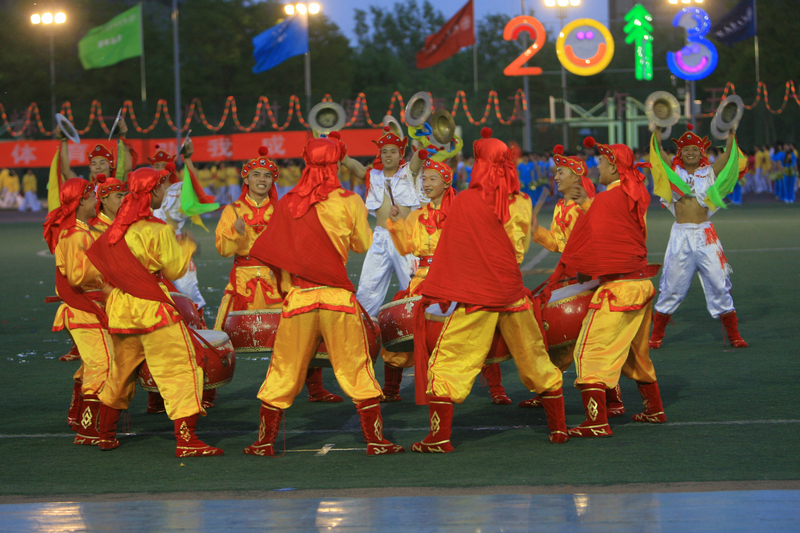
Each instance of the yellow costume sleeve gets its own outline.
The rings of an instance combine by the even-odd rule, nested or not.
[[[215,243],[219,254],[224,257],[229,257],[235,254],[240,245],[245,238],[245,235],[240,235],[234,228],[234,223],[237,217],[233,207],[229,205],[224,208],[215,232],[216,236]]]
[[[358,195],[352,194],[342,189],[337,189],[329,194],[327,201],[315,204],[320,221],[344,262],[345,264],[350,250],[356,253],[365,253],[372,244],[372,232],[367,219],[367,211],[363,201]]]
[[[514,201],[509,205],[510,215],[510,219],[505,225],[505,229],[514,247],[518,264],[521,264],[530,245],[531,238],[530,229],[532,217],[532,205],[528,196],[523,194],[514,195]]]
[[[55,254],[57,267],[72,286],[87,290],[93,290],[101,288],[103,284],[103,279],[100,273],[89,260],[85,252],[95,241],[87,231],[74,231],[71,235],[61,238],[56,248]],[[66,234],[69,230],[65,230],[62,235]]]
[[[416,249],[413,229],[418,222],[420,209],[410,213],[407,220],[400,218],[397,222],[393,222],[391,219],[387,219],[388,228],[393,242],[396,248],[401,255],[405,255],[415,253]]]
[[[559,252],[564,250],[559,249],[559,243],[555,236],[555,229],[556,225],[554,220],[551,223],[551,228],[549,231],[539,226],[534,233],[532,237],[533,241],[539,244],[548,250],[555,252]]]
[[[125,239],[132,253],[151,273],[162,272],[163,276],[169,279],[178,279],[184,276],[189,267],[192,255],[196,248],[196,244],[188,239],[183,240],[179,244],[171,225],[143,220],[135,223],[131,226],[125,235]]]

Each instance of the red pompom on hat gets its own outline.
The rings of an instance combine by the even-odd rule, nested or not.
[[[176,167],[174,163],[172,161],[165,166],[165,170],[170,171],[168,172],[172,173],[176,172]]]
[[[259,156],[260,155],[265,157],[268,156],[269,152],[268,148],[265,146],[260,146],[258,149]]]
[[[559,144],[553,148],[553,153],[558,155],[562,155],[564,153],[564,149],[563,145]]]
[[[102,184],[103,183],[106,181],[107,177],[104,173],[100,173],[95,177],[95,181],[98,183]]]
[[[426,160],[429,156],[429,152],[425,149],[421,149],[417,151],[418,158],[422,160]]]
[[[484,138],[491,138],[493,133],[492,129],[487,127],[483,127],[481,131],[481,137]]]
[[[586,148],[590,148],[595,147],[596,143],[595,139],[592,136],[586,137],[583,142],[583,143]]]
[[[388,126],[384,126],[383,129],[383,131],[388,132],[392,131],[390,130],[392,129]]]
[[[341,136],[340,132],[336,131],[335,131],[328,133],[328,137],[333,139],[340,140],[341,140]]]
[[[687,128],[690,132],[691,131],[694,129],[694,125],[690,123],[688,125],[687,123]]]

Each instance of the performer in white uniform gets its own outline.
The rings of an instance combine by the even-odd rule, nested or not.
[[[175,230],[176,236],[180,242],[183,226],[190,217],[183,213],[181,209],[181,196],[183,181],[172,175],[169,181],[176,181],[170,185],[160,208],[154,211],[154,216],[166,222]],[[206,303],[199,289],[196,266],[192,258],[185,276],[172,281],[177,289],[191,299],[197,307],[201,317],[203,309]],[[153,158],[148,158],[155,170],[164,170],[167,164],[175,161],[175,156],[171,156],[162,150],[158,150]],[[191,156],[193,152],[191,141],[187,141],[184,159],[185,164],[191,165]],[[196,175],[196,170],[191,166]]]
[[[748,346],[738,333],[738,322],[731,294],[731,268],[726,259],[721,243],[709,218],[717,211],[718,206],[709,207],[706,198],[709,191],[728,162],[734,139],[733,131],[729,137],[725,153],[718,156],[712,166],[705,155],[710,143],[707,137],[701,138],[692,132],[689,124],[689,130],[676,141],[678,152],[671,165],[676,174],[691,190],[691,194],[673,193],[671,201],[667,202],[662,197],[662,203],[676,216],[665,255],[663,271],[660,283],[658,300],[655,306],[654,327],[649,343],[651,348],[659,348],[663,342],[665,327],[687,294],[694,274],[698,272],[705,295],[708,310],[713,318],[720,318],[725,326],[732,347],[742,348]],[[668,158],[660,143],[660,129],[654,133],[662,159],[666,162]],[[719,191],[722,197],[730,191]]]
[[[407,138],[402,139],[385,127],[383,136],[376,142],[380,150],[380,161],[376,161],[371,167],[365,167],[348,156],[341,162],[358,177],[367,176],[367,194],[366,205],[370,215],[375,216],[377,220],[371,245],[364,261],[356,295],[357,299],[371,316],[376,316],[385,299],[393,271],[397,276],[400,290],[407,288],[415,268],[413,254],[403,256],[396,250],[387,227],[388,214],[392,205],[396,204],[401,209],[401,215],[404,219],[411,211],[420,207],[420,188],[418,177],[422,162],[415,153],[409,163],[404,163],[402,158],[406,150]]]

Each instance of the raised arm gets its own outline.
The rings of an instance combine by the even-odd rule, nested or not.
[[[662,129],[657,125],[654,131],[656,145],[660,153],[662,160],[669,165],[670,163],[669,156],[667,152],[663,149],[661,137],[662,135]]]
[[[342,163],[345,167],[349,169],[351,173],[361,179],[365,178],[366,172],[366,167],[356,160],[346,155],[342,161]]]
[[[730,157],[731,151],[733,146],[733,142],[735,134],[735,129],[731,129],[729,133],[726,144],[725,152],[718,157],[717,158],[713,165],[714,174],[718,176],[722,171],[727,163]]]
[[[60,171],[64,178],[65,179],[70,179],[78,176],[70,169],[70,162],[68,144],[68,140],[59,127],[56,127],[55,136],[60,140]]]

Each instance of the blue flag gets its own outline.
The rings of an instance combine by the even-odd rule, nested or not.
[[[273,68],[289,58],[309,52],[308,37],[307,16],[294,15],[277,25],[265,31],[253,38],[254,49],[253,54],[257,64],[253,67],[253,73],[263,72]]]
[[[739,41],[755,36],[757,33],[756,12],[755,5],[756,0],[742,0],[739,4],[715,23],[711,29],[711,35],[719,41],[730,46]]]

